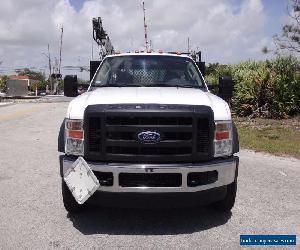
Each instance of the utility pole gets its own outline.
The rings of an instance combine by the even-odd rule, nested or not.
[[[187,42],[187,47],[188,51],[187,51],[189,55],[190,51],[190,41],[189,36]]]
[[[148,50],[148,43],[147,32],[147,28],[145,14],[146,9],[145,8],[144,1],[143,4],[143,9],[144,21],[144,25],[145,39],[145,43],[146,53]]]
[[[62,50],[63,36],[63,25],[61,26],[61,30],[60,45],[60,50],[59,57],[60,55],[59,62],[59,67],[58,71],[59,75],[61,72],[61,68],[62,54]]]
[[[51,94],[52,92],[52,75],[51,60],[50,52],[49,43],[48,46],[48,56],[49,70],[49,74],[50,88]]]
[[[48,54],[44,53],[42,53],[44,56],[48,58],[49,74],[50,89],[52,93],[52,73],[51,58],[49,44],[48,45]]]

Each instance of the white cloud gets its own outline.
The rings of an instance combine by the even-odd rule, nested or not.
[[[46,52],[48,42],[53,56],[58,56],[60,29],[61,24],[64,24],[63,55],[63,65],[87,64],[91,58],[92,36],[92,28],[91,21],[92,17],[101,16],[105,28],[109,34],[116,49],[123,51],[134,50],[144,45],[142,1],[93,0],[85,1],[80,11],[76,11],[68,0],[27,0],[23,1],[13,0],[2,0],[0,12],[0,61],[4,61],[1,67],[8,68],[31,66],[40,67],[46,67],[48,59],[40,53]],[[247,58],[258,59],[264,58],[260,51],[260,47],[271,44],[271,39],[265,35],[267,17],[261,0],[243,0],[238,7],[232,5],[232,1],[220,0],[211,1],[199,0],[184,1],[180,0],[146,0],[147,21],[149,29],[149,37],[154,45],[154,49],[186,51],[187,47],[187,37],[190,37],[191,44],[193,49],[200,48],[203,52],[203,60],[210,62],[219,62],[226,63],[249,59]]]

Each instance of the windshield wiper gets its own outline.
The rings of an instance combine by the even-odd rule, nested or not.
[[[173,87],[169,85],[170,84],[160,83],[152,83],[154,84],[145,85],[148,87]]]
[[[173,84],[157,83],[147,85],[135,84],[120,83],[118,84],[114,83],[114,84],[95,85],[92,85],[92,87],[169,87],[186,88],[198,88],[196,89],[205,88],[197,85],[181,84]]]
[[[185,88],[200,88],[202,87],[194,85],[186,84],[171,84],[173,85],[169,84],[160,83],[157,83],[153,84],[147,85],[147,87],[170,87]]]
[[[143,85],[135,84],[129,84],[121,83],[119,84],[113,84],[97,85],[92,85],[92,87],[143,87]]]
[[[199,89],[200,87],[201,86],[191,85],[174,85],[174,87],[181,88],[179,87],[184,88],[195,88]]]

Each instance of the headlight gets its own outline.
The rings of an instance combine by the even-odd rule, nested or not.
[[[75,155],[83,155],[84,153],[84,140],[83,121],[81,120],[76,120],[66,119],[65,122],[65,152],[66,154]]]
[[[214,146],[214,157],[225,156],[230,156],[232,153],[232,122],[230,121],[216,121],[215,123],[215,127]]]

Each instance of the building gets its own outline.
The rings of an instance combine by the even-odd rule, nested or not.
[[[40,82],[38,79],[31,77],[33,76],[23,75],[10,75],[9,78],[9,80],[16,80],[25,81],[27,82],[28,90],[29,90],[32,85],[32,84]]]

